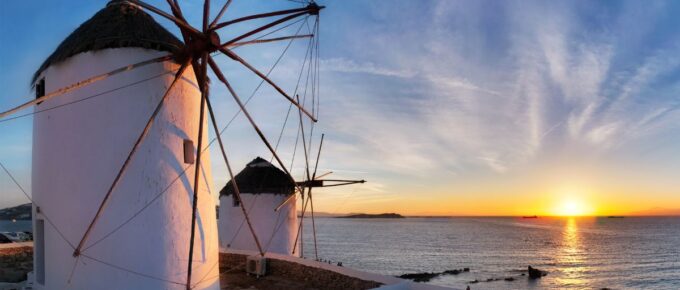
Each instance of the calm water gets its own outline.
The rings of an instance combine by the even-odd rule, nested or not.
[[[321,258],[342,262],[349,267],[389,275],[428,271],[436,272],[469,266],[472,272],[436,278],[429,283],[465,289],[469,281],[495,278],[516,277],[515,281],[499,281],[470,284],[472,289],[598,289],[604,287],[615,289],[680,289],[680,218],[627,218],[620,219],[598,218],[546,218],[532,219],[510,218],[419,218],[397,219],[348,219],[320,218],[316,220],[319,254]],[[535,281],[519,276],[528,264],[549,272],[548,276]],[[307,218],[305,252],[307,257],[314,257],[311,230],[311,221]]]
[[[10,232],[27,231],[32,232],[32,221],[18,221],[14,222],[10,221],[0,220],[0,232]]]

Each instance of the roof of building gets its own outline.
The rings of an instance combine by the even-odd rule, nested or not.
[[[241,193],[258,194],[276,194],[289,195],[294,192],[295,185],[287,174],[266,160],[258,157],[246,165],[244,169],[234,177]],[[220,196],[225,195],[232,195],[234,191],[231,179],[220,192]]]
[[[91,18],[82,24],[67,37],[43,63],[33,76],[34,83],[42,71],[51,65],[61,62],[77,54],[90,51],[95,51],[110,48],[137,47],[172,52],[176,51],[183,45],[181,41],[155,21],[151,16],[143,11],[139,6],[123,0],[113,0]]]

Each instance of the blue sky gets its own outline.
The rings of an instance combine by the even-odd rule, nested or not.
[[[655,207],[680,207],[680,40],[680,1],[397,1],[377,0],[373,1],[324,1],[321,23],[321,120],[315,130],[328,134],[320,166],[323,170],[334,170],[337,178],[366,178],[369,184],[318,192],[318,209],[325,211],[397,211],[416,214],[524,214],[524,201],[549,203],[563,193],[588,195],[589,202],[602,209],[612,207],[603,203],[617,201],[617,207],[632,211]],[[5,1],[0,7],[0,84],[0,108],[7,108],[30,98],[30,76],[62,39],[104,5],[107,1]],[[30,187],[31,118],[0,123],[0,160],[14,172],[22,184]],[[249,107],[269,138],[275,141],[289,105],[269,88],[263,88]],[[227,145],[239,169],[256,155],[269,156],[243,118],[239,118],[227,132]],[[303,40],[295,43],[271,76],[288,90],[293,90],[306,45]],[[285,47],[283,42],[239,49],[243,56],[265,71]],[[289,1],[236,1],[224,19],[254,12],[261,12],[297,6]],[[257,84],[256,77],[222,57],[219,61],[242,95],[247,96]],[[0,207],[25,201],[6,176],[0,174]],[[290,160],[297,128],[286,128],[280,151],[285,160]],[[219,121],[223,124],[233,115],[236,106],[226,98],[217,101]],[[193,24],[199,24],[200,1],[180,1]],[[215,150],[213,157],[216,186],[222,187],[228,178]],[[213,95],[224,95],[227,91],[215,85]],[[149,1],[164,8],[164,1]],[[167,21],[158,21],[175,32]],[[299,162],[293,172],[301,174]]]

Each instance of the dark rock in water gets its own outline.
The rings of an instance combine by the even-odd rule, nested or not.
[[[468,283],[473,284],[481,282],[480,281],[476,279],[476,280],[471,281]]]
[[[528,266],[528,274],[530,279],[537,279],[547,275],[547,272]]]
[[[487,282],[491,282],[495,280],[493,278],[489,278],[485,281]]]
[[[503,280],[508,281],[513,281],[516,279],[512,277],[507,277]]]
[[[398,276],[399,278],[412,280],[416,282],[427,282],[436,277],[440,275],[441,275],[441,273],[437,273],[423,272],[424,273],[419,273],[405,274]]]
[[[444,274],[456,275],[463,271],[456,269],[452,270],[447,270],[442,273]]]
[[[526,273],[521,273],[521,276],[526,276]]]
[[[469,272],[469,268],[465,268],[461,269],[447,270],[443,272],[430,272],[414,273],[404,274],[396,277],[400,278],[412,280],[416,282],[427,282],[436,277],[443,275],[457,275],[461,273],[466,271],[465,269]]]

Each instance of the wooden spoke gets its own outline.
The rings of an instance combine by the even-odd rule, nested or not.
[[[149,4],[139,0],[129,0],[132,2],[146,9],[174,22],[180,29],[189,33],[193,35],[193,36],[202,37],[202,33],[192,27],[184,21],[173,16]]]
[[[179,5],[176,0],[166,0],[166,1],[169,5],[174,16],[181,20],[186,22],[182,14],[181,9]],[[185,46],[186,45],[190,42],[190,37],[188,33],[184,30],[180,28],[180,32],[183,38]]]
[[[187,279],[186,286],[187,290],[191,290],[191,282],[193,259],[194,243],[195,237],[196,217],[198,202],[198,195],[200,183],[201,164],[203,136],[203,129],[206,101],[208,92],[207,83],[207,60],[208,54],[204,53],[202,57],[201,70],[201,77],[199,87],[201,91],[200,113],[198,121],[199,122],[198,133],[196,156],[194,182],[194,190],[192,208],[192,214],[190,238],[190,243],[188,260]]]
[[[315,219],[313,202],[312,191],[312,187],[310,186],[308,190],[308,200],[309,198],[311,209],[310,207],[312,217],[313,235],[314,239],[315,257],[318,261],[318,254],[317,243],[315,225]],[[325,134],[322,134],[320,142],[315,166],[314,170],[311,181],[312,180],[316,179],[316,175],[320,158],[320,155],[322,147]]]
[[[275,207],[274,211],[278,211],[282,207],[289,202],[293,200],[294,196],[295,195],[292,195],[290,196],[276,207]]]
[[[305,135],[302,113],[300,109],[298,109],[299,115],[299,124],[301,132],[303,146],[305,161],[305,168],[307,179],[308,181],[312,180],[312,178],[310,174],[309,163],[308,153]],[[295,95],[299,104],[299,95]]]
[[[311,6],[306,6],[308,7],[293,9],[277,11],[259,14],[251,15],[239,18],[221,23],[214,25],[214,29],[220,29],[224,27],[245,21],[262,18],[264,18],[282,15],[291,14],[295,13],[304,15],[305,14],[309,14],[314,13],[314,11],[318,12],[323,7],[309,5]]]
[[[321,180],[321,178],[322,178],[329,175],[333,173],[334,172],[330,171],[329,172],[322,174],[316,177],[314,180]]]
[[[293,254],[295,254],[298,242],[298,240],[300,240],[300,249],[301,257],[304,253],[301,251],[303,250],[302,245],[302,239],[299,239],[301,235],[303,234],[302,230],[303,226],[304,217],[309,200],[308,199],[306,203],[303,198],[303,204],[301,213],[300,218],[301,216],[297,232],[295,241],[294,242],[294,247],[292,253]],[[304,192],[302,194],[304,197]]]
[[[281,168],[286,174],[299,191],[302,192],[302,190],[296,183],[294,179],[270,143],[264,135],[246,109],[245,106],[225,77],[219,68],[211,57],[209,57],[208,60],[210,66],[215,74],[222,83],[224,83],[230,93],[239,106],[241,110],[257,133],[262,141],[273,155],[277,162]]]
[[[210,24],[209,27],[210,28],[212,29],[217,23],[223,15],[229,6],[231,4],[232,0],[227,0],[215,18]]]
[[[160,111],[163,105],[173,88],[181,78],[188,65],[188,61],[181,65],[174,78],[150,117],[140,135],[137,139],[123,164],[119,170],[100,205],[93,219],[90,223],[73,254],[74,257],[79,256],[82,248],[87,240],[88,237],[102,213],[109,200],[112,193],[118,183],[126,170],[136,151],[148,133],[154,121],[156,116]]]
[[[205,99],[206,101],[209,112],[208,112],[211,119],[218,143],[227,168],[228,170],[234,191],[235,196],[240,206],[243,213],[248,226],[259,251],[262,256],[264,256],[264,251],[263,251],[259,240],[255,232],[250,220],[244,204],[242,200],[239,188],[237,184],[226,153],[224,145],[221,138],[220,133],[213,110],[209,97]]]
[[[203,33],[205,33],[208,31],[208,27],[210,10],[210,0],[204,0],[203,15]]]
[[[255,34],[289,20],[296,18],[303,15],[308,14],[305,12],[300,12],[280,19],[250,31],[242,35],[232,39],[222,44],[222,47],[226,47],[231,44],[237,42],[250,36]]]
[[[317,123],[317,119],[283,90],[265,75],[251,65],[240,57],[231,51],[224,48],[220,48],[219,50],[226,55],[242,64],[261,78],[292,103],[313,121]]]
[[[246,41],[233,43],[229,45],[228,44],[228,48],[232,48],[246,45],[264,43],[280,41],[294,39],[310,38],[314,36],[313,34],[308,34],[304,35],[299,35],[282,37],[265,39],[261,39]]]
[[[52,98],[69,92],[107,78],[116,74],[151,64],[171,60],[173,56],[169,55],[164,56],[145,61],[130,65],[125,66],[103,74],[97,75],[51,92],[41,97],[25,103],[7,111],[0,113],[0,119],[39,103],[43,102]]]

